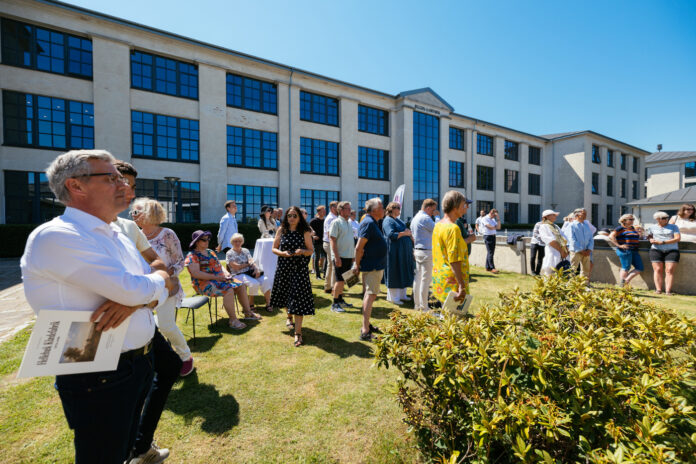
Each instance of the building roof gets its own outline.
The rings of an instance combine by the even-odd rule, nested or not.
[[[596,132],[591,130],[583,130],[579,131],[574,131],[561,133],[542,135],[541,137],[545,138],[552,141],[557,140],[563,138],[567,138],[574,137],[586,134],[589,134],[601,137],[614,142],[625,145],[641,152],[648,154],[649,152],[643,149],[634,146],[629,144]]]
[[[408,91],[401,92],[395,97],[398,98],[405,97],[418,94],[425,93],[430,93],[441,103],[453,113],[454,109],[451,105],[432,89],[429,87],[423,87],[425,88],[416,89]]]
[[[666,151],[664,152],[655,152],[651,154],[646,157],[646,163],[661,161],[675,160],[687,158],[691,158],[696,157],[696,151],[672,151],[668,152]]]
[[[646,206],[650,205],[673,204],[692,203],[696,203],[696,186],[693,186],[682,189],[665,193],[651,197],[627,203],[626,206]]]

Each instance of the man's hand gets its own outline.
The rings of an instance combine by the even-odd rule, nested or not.
[[[157,258],[150,263],[150,266],[153,271],[159,270],[167,272],[169,270],[168,269],[164,262],[159,258]]]
[[[216,252],[220,252],[221,250],[221,245],[219,245],[215,248]]]
[[[335,265],[336,267],[340,267],[342,266],[342,262],[340,257],[338,256],[337,255],[334,261],[335,261]]]
[[[139,308],[143,306],[126,306],[110,300],[107,300],[95,310],[90,318],[90,322],[95,322],[99,319],[96,328],[99,331],[105,331],[117,327],[135,312]]]

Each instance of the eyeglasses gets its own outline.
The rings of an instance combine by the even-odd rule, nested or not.
[[[658,217],[657,220],[667,220],[670,218],[668,217]]]
[[[694,208],[685,208],[684,211],[694,211]]]
[[[634,221],[634,218],[626,218],[625,221]]]
[[[203,237],[198,240],[201,241],[207,242],[211,239],[208,237]]]
[[[141,214],[142,214],[142,211],[136,210],[132,210],[131,209],[130,214],[132,217],[136,217]]]
[[[298,215],[296,214],[287,214],[287,218],[298,218]]]
[[[116,185],[122,183],[128,185],[127,179],[123,175],[107,172],[103,172],[97,173],[86,174],[78,176],[72,178],[89,177],[93,177],[106,176],[109,183]]]

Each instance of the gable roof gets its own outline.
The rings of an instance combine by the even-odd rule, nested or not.
[[[671,152],[655,152],[651,154],[646,157],[646,161],[647,163],[659,161],[676,160],[680,159],[696,157],[696,151],[673,151]]]
[[[626,203],[627,206],[638,206],[666,204],[696,203],[696,187],[693,186],[682,189],[665,193],[640,200]]]
[[[581,134],[588,131],[580,130],[582,131],[575,131],[559,133],[541,135],[541,137],[551,140],[570,136],[577,135]]]
[[[560,133],[543,135],[541,137],[545,138],[551,141],[560,139],[574,137],[587,134],[596,136],[630,147],[643,153],[648,154],[649,152],[643,149],[634,146],[627,143],[607,136],[596,132],[591,130],[580,130],[582,131],[577,131]]]
[[[433,95],[436,99],[452,112],[454,111],[454,108],[445,100],[441,97],[433,90],[429,87],[423,87],[425,88],[416,89],[408,91],[401,92],[395,96],[397,98],[401,98],[413,95],[424,93],[429,93]]]

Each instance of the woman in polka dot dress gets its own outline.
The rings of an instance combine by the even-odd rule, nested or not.
[[[273,246],[273,253],[279,256],[278,263],[271,295],[271,306],[277,308],[287,307],[287,320],[286,324],[290,329],[294,328],[295,337],[294,344],[296,348],[303,344],[301,329],[304,315],[314,315],[315,311],[308,266],[313,250],[311,230],[298,207],[292,206],[287,211],[280,228],[276,234]]]

